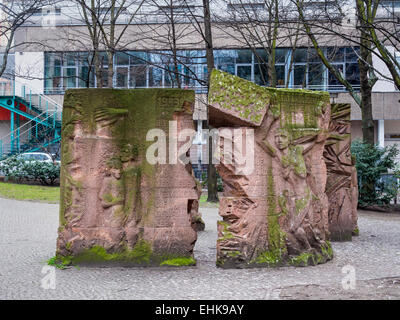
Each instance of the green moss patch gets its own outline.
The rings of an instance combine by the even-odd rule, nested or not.
[[[105,248],[97,245],[85,250],[78,254],[66,256],[58,255],[48,260],[48,264],[56,267],[60,269],[64,269],[68,266],[89,265],[119,265],[142,266],[192,266],[196,264],[194,257],[185,257],[174,255],[158,255],[153,252],[150,244],[143,239],[138,241],[134,248],[130,250],[128,249],[118,252],[109,253]]]
[[[227,222],[223,221],[217,221],[218,225],[222,225],[223,227],[223,232],[222,230],[223,235],[222,237],[217,239],[217,241],[222,241],[235,238],[234,237],[234,235],[228,230],[229,226],[229,224]]]
[[[249,263],[252,264],[256,264],[260,265],[261,264],[269,266],[267,267],[272,267],[282,265],[283,261],[282,260],[282,252],[279,250],[275,250],[271,251],[267,251],[262,253],[257,256],[258,257]]]
[[[166,260],[161,263],[160,266],[192,266],[196,265],[196,260],[192,257],[181,257],[179,258],[175,258]]]
[[[214,69],[210,76],[210,81],[209,100],[210,104],[218,103],[221,108],[234,111],[234,112],[238,117],[254,123],[259,126],[267,110],[271,96],[270,92],[252,82],[243,79],[222,71]]]

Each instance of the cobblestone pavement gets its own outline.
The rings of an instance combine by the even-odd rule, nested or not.
[[[56,270],[56,289],[41,289],[42,268],[46,265],[45,261],[54,255],[58,222],[58,205],[0,199],[0,299],[294,299],[298,298],[305,299],[400,299],[400,215],[366,212],[360,212],[359,224],[361,234],[351,242],[333,244],[335,255],[334,259],[326,264],[313,267],[301,268],[292,267],[272,269],[225,270],[216,268],[215,262],[217,231],[216,233],[217,208],[205,208],[201,209],[206,225],[206,230],[200,233],[195,252],[198,266],[186,268],[78,268],[72,267],[65,270]],[[342,267],[347,265],[354,266],[356,274],[356,286],[354,290],[342,290],[342,280],[346,275],[342,273]]]

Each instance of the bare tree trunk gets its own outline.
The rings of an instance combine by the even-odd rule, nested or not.
[[[110,50],[110,51],[107,52],[108,60],[108,74],[107,72],[108,78],[108,82],[107,84],[109,88],[113,88],[114,86],[113,82],[114,74],[114,52]]]
[[[372,91],[371,80],[369,76],[370,66],[366,63],[372,59],[371,52],[368,48],[372,44],[367,40],[363,38],[366,35],[362,32],[362,40],[361,38],[362,45],[360,48],[360,53],[361,59],[359,60],[360,78],[361,107],[362,117],[362,128],[363,138],[364,142],[374,145],[375,143],[374,135],[375,133],[373,117],[372,110]]]
[[[177,46],[177,39],[175,25],[175,20],[173,6],[173,1],[171,1],[170,4],[170,18],[171,22],[172,42],[172,49],[173,59],[174,69],[172,73],[171,74],[175,76],[175,79],[171,79],[172,81],[176,80],[177,87],[180,88],[182,87],[181,83],[181,79],[179,73],[178,67]]]
[[[116,18],[117,20],[115,9],[116,11],[116,0],[112,0],[111,2],[110,15],[110,27],[109,42],[105,41],[108,45],[107,55],[108,57],[108,87],[113,89],[114,85],[113,81],[114,77],[114,66],[115,44],[115,34]]]
[[[210,75],[214,67],[214,59],[212,38],[211,23],[211,18],[209,0],[203,0],[204,20],[204,29],[206,50],[207,68],[208,75],[207,76],[207,85],[209,89],[209,81]],[[209,162],[207,172],[207,181],[208,193],[207,202],[218,202],[218,197],[217,174],[216,169],[212,162],[213,156],[212,152],[213,148],[212,147],[213,143],[211,135],[209,138]],[[207,120],[207,126],[210,130],[210,127]]]
[[[377,80],[377,78],[372,67],[372,40],[369,31],[370,23],[372,22],[372,18],[369,13],[371,3],[367,3],[367,7],[362,1],[358,0],[356,1],[357,9],[357,13],[360,29],[360,57],[359,61],[360,77],[361,108],[362,116],[362,129],[364,142],[374,145],[375,143],[374,134],[375,134],[372,110],[372,89]]]
[[[269,14],[271,21],[269,25],[270,30],[269,31],[269,38],[271,42],[269,46],[270,50],[268,57],[268,67],[269,87],[276,87],[277,85],[276,66],[275,68],[276,58],[276,51],[278,31],[279,18],[279,14],[278,1],[274,0],[271,4],[269,11]]]

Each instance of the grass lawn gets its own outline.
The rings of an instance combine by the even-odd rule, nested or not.
[[[59,203],[60,197],[60,187],[54,187],[31,185],[18,184],[5,182],[0,182],[0,197],[19,200],[29,200],[42,202],[53,203]],[[202,195],[200,198],[200,206],[205,207],[217,207],[220,205],[217,203],[207,203],[207,195]]]
[[[207,195],[203,195],[205,194],[201,195],[200,200],[199,198],[199,203],[200,207],[211,208],[215,208],[219,207],[219,203],[213,203],[207,202]]]
[[[0,182],[0,197],[21,200],[29,200],[42,202],[53,203],[59,203],[60,197],[60,187],[52,187],[32,185],[17,184],[13,183]]]

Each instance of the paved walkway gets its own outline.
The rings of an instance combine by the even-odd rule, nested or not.
[[[227,270],[216,268],[215,261],[217,232],[216,231],[217,209],[205,208],[201,209],[206,225],[206,230],[200,233],[195,252],[198,263],[196,267],[186,268],[88,268],[56,270],[56,286],[54,290],[41,288],[42,268],[46,265],[45,261],[54,255],[58,223],[58,205],[46,204],[0,199],[0,299],[278,299],[312,298],[321,299],[329,298],[340,299],[356,298],[367,299],[400,299],[400,215],[365,212],[360,212],[359,224],[361,233],[353,242],[333,244],[335,258],[329,263],[313,267],[301,268],[292,267],[273,269]],[[356,286],[354,290],[342,290],[342,280],[346,275],[342,273],[342,268],[347,265],[353,266],[356,274]]]

